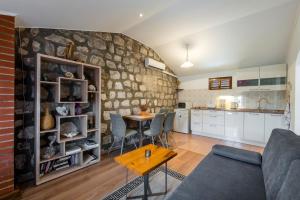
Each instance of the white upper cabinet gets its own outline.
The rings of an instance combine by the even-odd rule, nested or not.
[[[288,128],[284,120],[284,115],[280,114],[265,114],[265,142],[267,143],[271,134],[272,130],[276,128],[288,129],[286,128]]]
[[[236,75],[233,80],[235,81],[235,82],[236,87],[243,89],[254,89],[258,87],[259,85],[259,67],[254,67],[250,68],[242,69],[238,71],[237,71]]]
[[[244,113],[244,139],[247,140],[260,143],[264,143],[265,139],[264,132],[264,114],[262,113]]]
[[[243,137],[244,119],[244,113],[240,112],[230,112],[226,111],[225,114],[225,136],[229,138],[236,139],[242,139]]]
[[[264,66],[260,68],[260,89],[263,90],[285,90],[286,88],[286,83],[287,69],[285,64],[279,64],[281,65],[276,65]]]
[[[286,77],[287,71],[286,65],[284,64],[279,64],[277,65],[261,66],[260,69],[260,78],[271,78]]]

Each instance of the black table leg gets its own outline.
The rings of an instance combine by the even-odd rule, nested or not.
[[[143,127],[142,126],[143,122],[141,121],[138,122],[139,126],[139,130],[140,138],[139,143],[139,147],[142,147],[143,145]]]
[[[147,200],[148,198],[148,194],[149,180],[149,175],[148,174],[144,176],[144,193],[143,200]]]

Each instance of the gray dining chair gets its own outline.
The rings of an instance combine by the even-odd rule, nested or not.
[[[159,113],[167,114],[169,111],[169,109],[165,108],[160,108]]]
[[[166,116],[163,129],[163,133],[165,140],[165,145],[168,149],[169,146],[168,141],[168,137],[169,133],[173,130],[174,124],[175,114],[177,113],[173,112],[168,112]]]
[[[127,138],[131,138],[137,134],[137,131],[132,129],[128,129],[126,128],[126,124],[121,115],[119,114],[113,114],[111,113],[110,115],[112,127],[113,142],[110,148],[109,149],[108,154],[109,154],[117,138],[122,140],[120,155],[121,154],[123,153],[124,141]],[[136,149],[137,147],[134,141],[133,142],[133,143]]]
[[[164,144],[160,136],[162,134],[163,128],[163,124],[165,116],[165,115],[161,113],[157,113],[159,114],[156,114],[152,121],[150,125],[150,129],[144,131],[144,135],[151,137],[152,143],[153,145],[154,143],[155,136],[156,137],[158,137],[162,145],[164,146]]]

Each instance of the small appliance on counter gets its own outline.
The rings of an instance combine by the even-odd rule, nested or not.
[[[185,108],[177,108],[176,110],[175,108],[176,116],[175,114],[174,125],[174,130],[175,132],[188,133],[190,132],[190,109]],[[177,106],[179,107],[179,105]]]

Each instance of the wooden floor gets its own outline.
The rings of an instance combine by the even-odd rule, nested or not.
[[[62,177],[39,186],[32,186],[22,189],[22,199],[31,200],[51,199],[60,200],[72,199],[73,200],[99,200],[107,194],[113,191],[124,184],[125,180],[125,169],[114,162],[112,158],[106,157],[100,163]],[[231,142],[194,135],[174,133],[171,141],[170,141],[178,155],[169,162],[167,166],[176,171],[185,175],[188,175],[206,155],[210,152],[211,148],[214,144],[223,144],[236,147],[254,151],[262,152],[264,148],[239,143]],[[128,177],[133,178],[136,176],[131,172]]]

